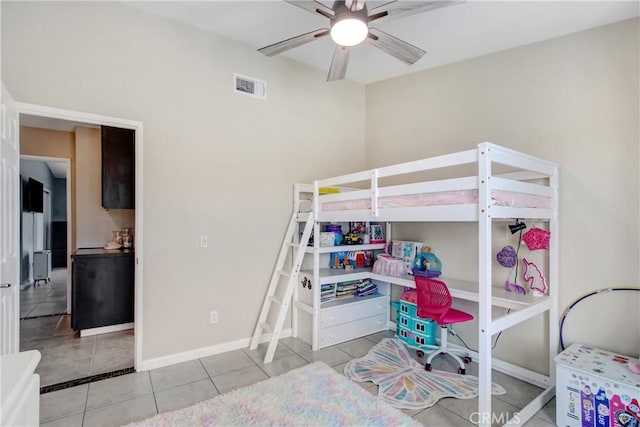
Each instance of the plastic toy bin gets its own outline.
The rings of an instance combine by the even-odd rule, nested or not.
[[[554,358],[556,365],[556,422],[557,426],[584,427],[588,426],[599,427],[623,427],[640,426],[640,375],[629,371],[628,362],[636,360],[629,357],[575,343]]]

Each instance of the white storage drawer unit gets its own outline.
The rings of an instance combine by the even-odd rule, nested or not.
[[[321,348],[357,338],[387,329],[388,317],[387,313],[377,316],[356,320],[350,322],[327,328],[321,328],[319,340]],[[344,308],[350,308],[350,306]]]
[[[342,305],[321,310],[320,315],[320,328],[326,328],[382,314],[387,314],[387,308],[388,300],[386,296],[380,296],[380,297]]]
[[[305,271],[300,273],[297,287],[298,293],[298,301],[303,304],[308,305],[308,310],[299,310],[297,336],[313,346],[314,334],[317,341],[317,346],[316,350],[388,329],[390,306],[389,296],[390,286],[387,282],[373,281],[377,286],[379,294],[360,297],[354,296],[314,305],[314,296],[320,300],[319,292],[323,283],[339,283],[360,280],[371,274],[369,269],[355,269],[351,271],[322,269],[318,278],[314,279],[313,275]]]

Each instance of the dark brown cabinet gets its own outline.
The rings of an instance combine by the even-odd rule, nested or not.
[[[52,255],[52,268],[67,268],[67,221],[52,221],[51,249]]]
[[[72,314],[71,323],[74,330],[87,329],[133,322],[134,318],[134,250],[106,250],[97,248],[95,249],[79,249],[73,254],[72,273]]]
[[[135,130],[105,126],[101,126],[102,164],[102,206],[106,209],[135,209]]]

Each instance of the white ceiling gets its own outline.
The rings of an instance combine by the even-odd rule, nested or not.
[[[426,50],[427,55],[410,67],[366,43],[352,49],[346,78],[365,84],[532,43],[639,16],[640,4],[637,0],[621,1],[471,1],[379,23],[376,27]],[[132,6],[243,42],[257,49],[312,30],[328,27],[329,20],[279,0],[235,1],[175,1],[125,2]],[[330,38],[326,37],[288,51],[282,55],[328,71],[334,47]],[[332,2],[322,1],[330,7]]]
[[[20,126],[25,126],[29,127],[47,129],[68,132],[75,132],[75,127],[80,126],[94,128],[100,127],[96,125],[66,120],[58,119],[26,114],[20,114]]]
[[[61,161],[47,161],[46,163],[50,170],[52,174],[55,178],[62,178],[66,179],[67,170],[66,163]]]

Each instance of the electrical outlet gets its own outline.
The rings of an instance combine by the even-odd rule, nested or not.
[[[218,322],[218,311],[216,310],[214,310],[210,312],[210,323],[213,324]]]
[[[206,235],[201,235],[200,238],[200,247],[203,248],[207,248],[208,246],[208,236]]]

